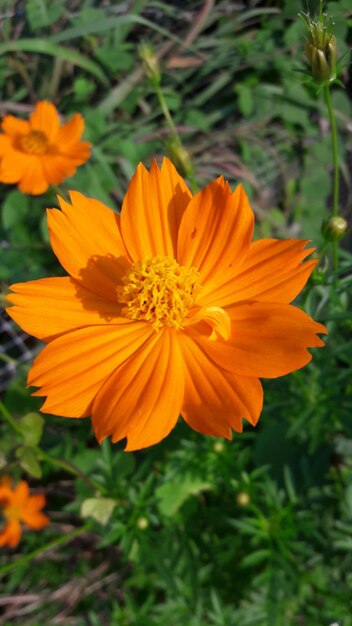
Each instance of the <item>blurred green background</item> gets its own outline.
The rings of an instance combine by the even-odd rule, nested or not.
[[[9,353],[1,359],[17,369],[1,399],[16,420],[26,415],[36,434],[29,440],[14,433],[6,422],[1,426],[0,473],[27,478],[33,487],[46,494],[51,523],[42,533],[27,532],[17,550],[0,553],[0,626],[166,626],[352,626],[352,341],[350,237],[343,239],[339,270],[334,275],[325,256],[298,303],[310,314],[330,328],[326,349],[315,352],[313,362],[306,368],[282,379],[264,381],[265,405],[259,425],[228,442],[197,434],[180,422],[171,435],[158,446],[136,453],[122,453],[123,445],[96,444],[89,422],[44,416],[44,432],[37,412],[41,403],[26,390],[27,363],[16,363]],[[143,42],[151,46],[160,62],[162,91],[200,187],[222,174],[233,184],[244,182],[256,215],[256,237],[300,237],[312,240],[319,250],[322,244],[321,225],[332,207],[331,137],[325,103],[304,73],[304,26],[297,13],[308,8],[305,1],[146,1],[0,0],[0,113],[27,117],[37,100],[51,99],[65,118],[79,110],[86,121],[85,138],[93,143],[92,157],[61,189],[77,189],[117,210],[137,164],[167,155],[182,169],[154,87],[145,73],[138,49]],[[0,185],[0,282],[3,295],[10,283],[58,274],[61,270],[48,244],[44,207],[57,205],[54,189],[39,197],[24,196],[13,187]],[[332,96],[339,132],[341,214],[350,222],[352,209],[352,156],[351,79],[348,53],[352,38],[352,8],[350,0],[329,1],[342,64],[341,85],[333,87]],[[56,467],[45,459],[45,454],[57,460]]]

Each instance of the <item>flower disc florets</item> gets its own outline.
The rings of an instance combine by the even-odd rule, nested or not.
[[[194,303],[197,294],[200,288],[200,275],[195,267],[189,268],[179,265],[175,259],[165,256],[159,256],[152,258],[147,258],[136,262],[128,273],[123,279],[124,286],[118,289],[118,300],[126,305],[122,311],[127,317],[133,320],[145,320],[150,322],[155,330],[159,330],[164,326],[180,329]]]
[[[18,138],[18,148],[25,153],[39,156],[45,154],[47,151],[49,144],[47,137],[44,132],[34,130],[29,133]]]

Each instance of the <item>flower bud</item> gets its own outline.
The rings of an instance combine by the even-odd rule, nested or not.
[[[238,506],[242,507],[246,507],[250,502],[250,497],[248,493],[244,492],[239,492],[236,496],[236,501]]]
[[[147,518],[145,517],[139,517],[137,520],[136,524],[138,529],[141,530],[146,530],[148,527],[149,526],[149,522]]]
[[[336,39],[332,32],[332,22],[329,16],[325,13],[321,12],[320,16],[314,19],[308,14],[301,13],[307,28],[307,40],[305,46],[305,54],[311,68],[314,79],[318,84],[324,84],[333,81],[336,77]]]
[[[143,41],[138,48],[138,53],[141,60],[142,60],[144,71],[147,77],[154,81],[159,82],[160,80],[160,69],[158,60],[151,45]]]
[[[185,177],[189,176],[193,171],[192,161],[188,152],[180,142],[178,137],[172,137],[167,140],[166,145],[168,151],[176,168],[181,175]]]
[[[224,451],[225,447],[225,444],[221,441],[216,441],[213,445],[213,450],[216,454],[220,454]]]
[[[346,220],[342,217],[336,216],[337,217],[332,217],[323,223],[322,229],[322,233],[327,241],[331,241],[338,240],[343,237],[347,230],[348,224]]]

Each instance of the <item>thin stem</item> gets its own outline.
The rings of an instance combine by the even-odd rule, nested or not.
[[[339,173],[338,154],[337,131],[336,122],[332,104],[330,89],[329,85],[324,86],[324,92],[330,120],[332,140],[333,156],[334,176],[333,199],[333,209],[332,214],[335,218],[338,214],[339,188]]]
[[[23,435],[22,430],[16,421],[12,416],[11,414],[2,402],[0,400],[0,412],[5,419],[8,423],[17,433],[21,435],[21,438]]]
[[[39,457],[43,460],[54,466],[58,467],[77,477],[82,479],[85,483],[93,489],[99,491],[102,495],[106,495],[106,491],[104,487],[89,477],[77,467],[75,465],[68,461],[50,456],[40,448],[38,447],[36,451]]]
[[[339,193],[339,171],[338,154],[337,131],[336,122],[331,97],[330,87],[328,84],[324,86],[324,93],[329,115],[332,139],[333,161],[334,172],[333,193],[333,203],[332,216],[334,217],[338,216],[339,210],[338,211]],[[332,243],[333,257],[333,262],[334,270],[337,271],[338,267],[338,243],[335,239]]]
[[[154,80],[153,83],[157,97],[158,97],[159,103],[167,123],[172,131],[173,135],[178,139],[181,145],[181,141],[177,130],[170,112],[163,94],[160,84],[160,80]]]
[[[48,543],[44,546],[36,549],[24,556],[1,568],[0,569],[0,576],[1,576],[21,566],[37,556],[53,548],[66,543],[70,541],[81,534],[85,533],[89,528],[89,524],[87,524],[82,527],[70,533],[60,537]]]
[[[62,459],[52,457],[39,447],[34,447],[34,450],[37,456],[51,465],[58,467],[80,478],[91,488],[98,491],[103,495],[106,495],[106,491],[104,487],[89,477],[73,464]],[[23,431],[19,425],[2,402],[0,400],[0,412],[11,427],[23,438]]]
[[[168,125],[171,131],[172,136],[176,144],[179,148],[183,149],[183,145],[180,136],[176,127],[169,109],[166,102],[160,83],[160,79],[155,78],[152,82],[163,114]],[[190,183],[191,188],[194,194],[197,192],[199,188],[195,179],[192,172],[192,168],[187,168],[186,176]]]

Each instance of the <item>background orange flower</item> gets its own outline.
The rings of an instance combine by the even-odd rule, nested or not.
[[[317,261],[300,262],[313,251],[304,249],[307,241],[269,239],[251,243],[255,218],[241,184],[233,193],[223,178],[219,178],[193,197],[169,160],[165,159],[161,168],[154,162],[150,173],[140,164],[127,191],[120,216],[99,202],[86,198],[76,191],[71,193],[72,206],[60,199],[61,210],[48,210],[48,222],[53,250],[70,277],[50,278],[14,285],[7,299],[15,305],[7,311],[23,328],[49,344],[35,360],[27,383],[41,388],[33,395],[46,395],[43,412],[70,417],[92,416],[94,430],[99,442],[111,434],[113,442],[128,437],[127,451],[158,443],[173,429],[180,414],[193,429],[206,434],[230,438],[232,429],[241,432],[243,417],[255,426],[262,408],[263,394],[259,377],[275,378],[303,367],[312,358],[306,348],[324,345],[315,333],[325,333],[326,329],[290,303],[303,288]]]
[[[29,487],[26,481],[21,481],[13,490],[11,480],[7,477],[1,481],[0,488],[0,507],[6,520],[6,524],[0,534],[0,547],[5,546],[16,547],[20,540],[22,533],[21,523],[25,523],[32,529],[39,530],[46,526],[49,522],[49,518],[41,512],[46,502],[45,498],[43,494],[29,495]]]
[[[80,141],[84,128],[84,120],[80,114],[75,114],[69,122],[61,126],[58,112],[53,104],[46,101],[38,102],[28,121],[19,119],[11,115],[5,116],[2,122],[3,134],[0,134],[0,183],[18,183],[18,187],[23,193],[36,195],[44,193],[51,184],[58,184],[75,173],[77,167],[85,162],[90,156],[91,143]]]

